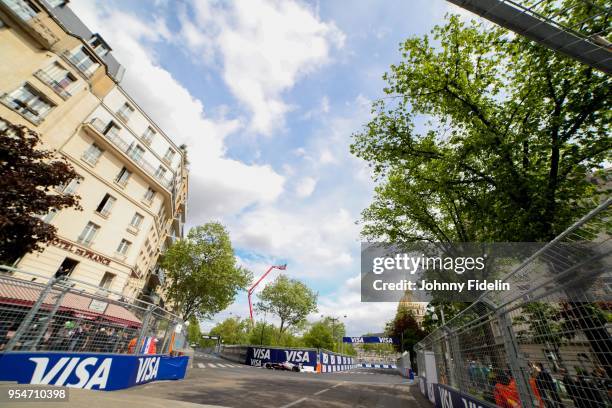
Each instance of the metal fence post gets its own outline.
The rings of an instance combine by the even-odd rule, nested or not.
[[[526,364],[523,363],[520,354],[518,345],[515,334],[513,330],[512,323],[503,307],[495,312],[500,326],[504,343],[504,347],[512,375],[516,382],[518,392],[522,403],[522,407],[529,408],[534,407],[529,377],[525,375],[527,371],[522,368],[526,368]]]
[[[149,321],[156,306],[152,305],[149,305],[142,322],[141,330],[140,330],[136,344],[135,350],[135,354],[139,354],[139,351],[142,346],[142,343],[145,337],[146,337],[146,333],[148,329],[149,323]]]
[[[59,283],[65,285],[59,294],[53,307],[47,316],[47,320],[45,322],[39,330],[31,344],[29,346],[28,350],[36,350],[38,345],[40,341],[43,337],[47,330],[50,324],[52,319],[53,319],[62,303],[65,296],[72,286],[63,277],[59,277],[57,281]]]
[[[57,278],[51,278],[45,287],[41,292],[37,300],[29,311],[11,339],[7,344],[4,351],[9,351],[13,350],[18,341],[20,340],[23,335],[30,327],[35,317],[38,313],[44,301],[52,290]]]

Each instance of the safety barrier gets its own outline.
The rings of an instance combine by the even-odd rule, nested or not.
[[[286,348],[266,346],[234,345],[225,345],[221,347],[220,355],[228,360],[253,366],[262,367],[267,363],[276,363],[289,362],[301,365],[305,371],[319,372],[321,373],[345,371],[356,367],[354,357],[333,352],[324,349],[304,348]]]
[[[41,384],[110,391],[126,388],[158,380],[177,380],[185,377],[188,361],[188,356],[174,357],[166,355],[123,355],[99,353],[44,353],[15,352],[0,354],[0,381],[6,381],[17,382],[21,384]]]
[[[612,248],[610,236],[611,208],[612,199],[608,199],[505,276],[502,280],[519,289],[510,292],[486,291],[478,300],[416,345],[420,389],[437,407],[492,406],[553,407],[606,407],[612,405],[612,299],[610,295]]]
[[[169,356],[186,347],[186,331],[182,320],[177,316],[155,305],[68,277],[49,277],[6,266],[0,266],[0,380],[43,383],[100,389],[117,389],[156,379],[184,378],[182,365],[187,363],[187,358],[174,359]]]

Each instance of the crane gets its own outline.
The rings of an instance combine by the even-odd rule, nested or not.
[[[248,289],[248,299],[251,324],[254,324],[253,311],[251,296],[254,290],[261,281],[274,269],[282,270],[286,270],[287,264],[282,264],[284,265],[274,265],[270,266],[268,270]]]

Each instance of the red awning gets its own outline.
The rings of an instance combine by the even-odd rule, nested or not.
[[[125,307],[97,297],[95,299],[84,295],[69,292],[65,294],[59,309],[59,311],[74,313],[76,317],[83,317],[89,319],[102,319],[128,326],[136,327],[140,327],[142,322],[129,310]],[[43,289],[41,286],[35,286],[31,283],[26,281],[22,282],[16,280],[8,282],[0,282],[0,303],[17,305],[22,306],[31,306],[37,301]],[[43,303],[43,309],[49,309],[54,305],[58,295],[58,291],[54,291],[47,296]],[[92,310],[92,301],[96,302],[96,309]]]

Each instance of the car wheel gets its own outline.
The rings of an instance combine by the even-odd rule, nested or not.
[[[297,367],[292,367],[292,371],[294,372],[298,372],[300,371],[299,367],[295,366]]]

